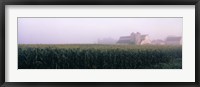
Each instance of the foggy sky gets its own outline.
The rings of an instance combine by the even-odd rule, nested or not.
[[[164,40],[167,36],[182,36],[183,19],[181,18],[18,18],[18,44],[70,44],[93,43],[97,43],[98,39],[111,38],[115,40],[118,40],[120,36],[128,36],[133,32],[139,32],[142,34],[148,34],[151,40],[152,39],[160,39]]]

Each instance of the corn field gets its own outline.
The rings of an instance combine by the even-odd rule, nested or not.
[[[87,44],[77,45],[79,44],[65,45],[31,45],[21,44],[19,45],[18,46],[18,69],[182,69],[182,46],[168,46],[162,45],[164,46],[146,45],[141,46],[135,45],[103,45],[95,44],[91,45]]]

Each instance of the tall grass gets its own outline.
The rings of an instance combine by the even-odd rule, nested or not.
[[[83,45],[73,44],[75,45],[28,45],[22,44],[24,45],[18,45],[18,68],[21,69],[181,69],[182,67],[182,47],[180,46],[154,46],[148,45],[144,46],[132,45],[100,45],[96,44],[92,45],[87,44]]]

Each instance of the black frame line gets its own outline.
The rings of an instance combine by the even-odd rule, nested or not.
[[[182,17],[16,17],[19,18],[184,18]]]
[[[199,38],[200,30],[199,32],[200,26],[200,0],[1,0],[0,3],[0,22],[1,20],[0,27],[0,86],[3,87],[114,87],[112,86],[119,87],[168,87],[200,87],[200,67],[199,48],[200,50],[199,45],[198,45],[200,41]],[[5,17],[5,6],[7,5],[195,5],[195,55],[195,82],[5,82],[5,45]]]

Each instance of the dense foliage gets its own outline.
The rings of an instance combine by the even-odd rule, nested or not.
[[[22,44],[24,45],[18,45],[18,68],[21,69],[181,69],[182,67],[182,46],[157,46],[145,45],[141,46],[137,45],[100,45],[96,44],[92,45],[87,44],[83,45],[73,44],[75,45],[28,45]]]

